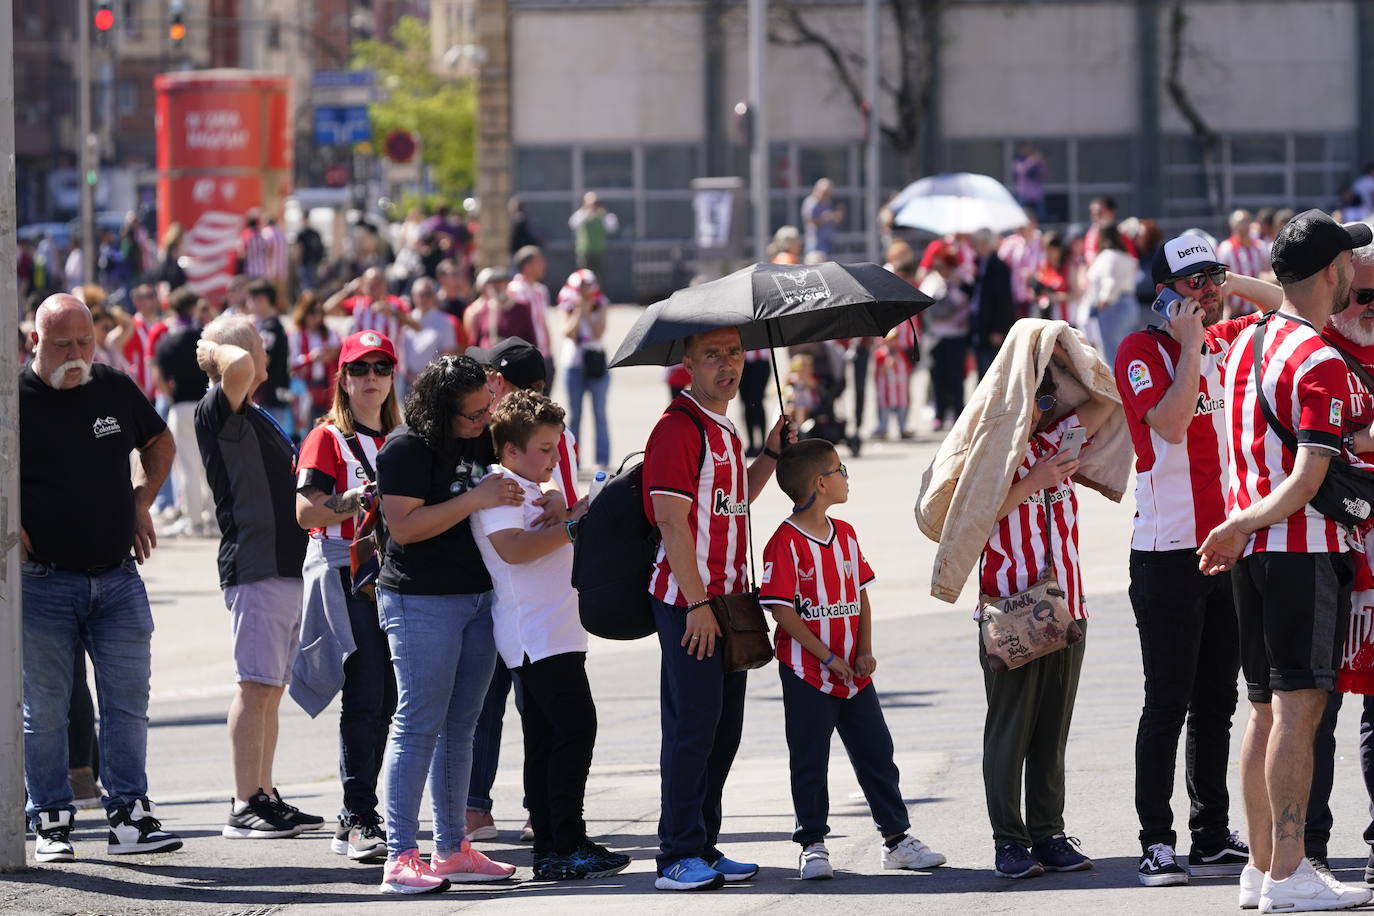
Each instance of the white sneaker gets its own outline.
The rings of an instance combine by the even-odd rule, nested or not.
[[[1255,909],[1259,907],[1263,883],[1267,875],[1252,864],[1247,863],[1239,878],[1239,892],[1238,899],[1239,907],[1243,909]]]
[[[947,861],[944,855],[932,850],[918,839],[907,835],[897,846],[890,848],[884,846],[882,854],[882,868],[889,869],[925,870],[943,865]]]
[[[1320,874],[1307,859],[1302,859],[1293,874],[1286,879],[1275,881],[1267,873],[1263,879],[1259,907],[1261,913],[1301,912],[1344,909],[1363,905],[1371,899],[1371,889],[1343,885],[1332,876]]]
[[[834,870],[830,863],[828,849],[823,843],[818,842],[805,846],[802,850],[799,857],[799,878],[804,879],[830,879],[834,877]]]
[[[73,824],[73,814],[68,810],[38,811],[39,822],[35,831],[37,839],[35,850],[35,860],[39,862],[68,862],[75,861],[74,847],[69,839]]]

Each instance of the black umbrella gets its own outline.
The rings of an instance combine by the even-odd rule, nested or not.
[[[610,365],[674,365],[683,359],[685,339],[691,335],[727,327],[739,327],[744,349],[767,349],[842,338],[884,336],[902,321],[909,320],[933,301],[900,277],[873,263],[844,265],[832,261],[814,265],[754,264],[714,281],[680,290],[647,308],[625,338]],[[775,362],[774,373],[780,400],[782,395]]]

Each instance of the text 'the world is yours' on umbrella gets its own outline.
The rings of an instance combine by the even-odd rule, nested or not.
[[[757,350],[844,338],[881,337],[931,304],[932,300],[900,277],[878,265],[828,262],[812,265],[753,264],[717,280],[679,290],[647,308],[627,334],[610,366],[653,365],[670,366],[682,361],[688,336],[728,327],[739,328],[744,349]],[[780,401],[783,396],[774,359],[774,376]]]

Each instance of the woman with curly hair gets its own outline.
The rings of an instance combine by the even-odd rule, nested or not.
[[[498,459],[486,427],[494,405],[484,370],[469,357],[444,356],[430,364],[416,379],[405,404],[406,423],[391,434],[377,456],[377,480],[388,536],[377,592],[380,619],[388,640],[399,695],[383,765],[388,854],[380,890],[384,893],[415,894],[446,890],[450,883],[502,880],[513,876],[515,868],[494,862],[471,847],[464,831],[474,729],[493,670],[496,654],[492,624],[492,583],[472,535],[470,517],[477,509],[523,504],[523,491],[515,481],[485,472]],[[418,813],[427,774],[432,796],[435,849],[427,864],[417,850]]]

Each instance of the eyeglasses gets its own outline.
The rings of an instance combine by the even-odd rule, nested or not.
[[[1206,280],[1210,279],[1213,284],[1218,287],[1222,286],[1227,278],[1227,269],[1223,267],[1213,267],[1180,279],[1176,282],[1181,282],[1190,290],[1197,291],[1204,288]]]
[[[839,473],[844,479],[848,480],[848,474],[846,466],[842,462],[837,468],[821,473],[818,476],[822,478],[837,473]]]
[[[344,369],[349,376],[361,378],[367,375],[370,369],[378,377],[390,377],[395,365],[388,361],[366,362],[346,362]]]
[[[1365,306],[1374,301],[1374,288],[1351,289],[1351,293],[1357,305]]]
[[[1037,408],[1042,412],[1047,412],[1053,409],[1057,402],[1057,396],[1046,394],[1038,397],[1036,401]]]
[[[461,413],[461,411],[457,412],[457,416],[474,423],[481,422],[491,416],[493,403],[490,400],[482,409],[472,414]]]

